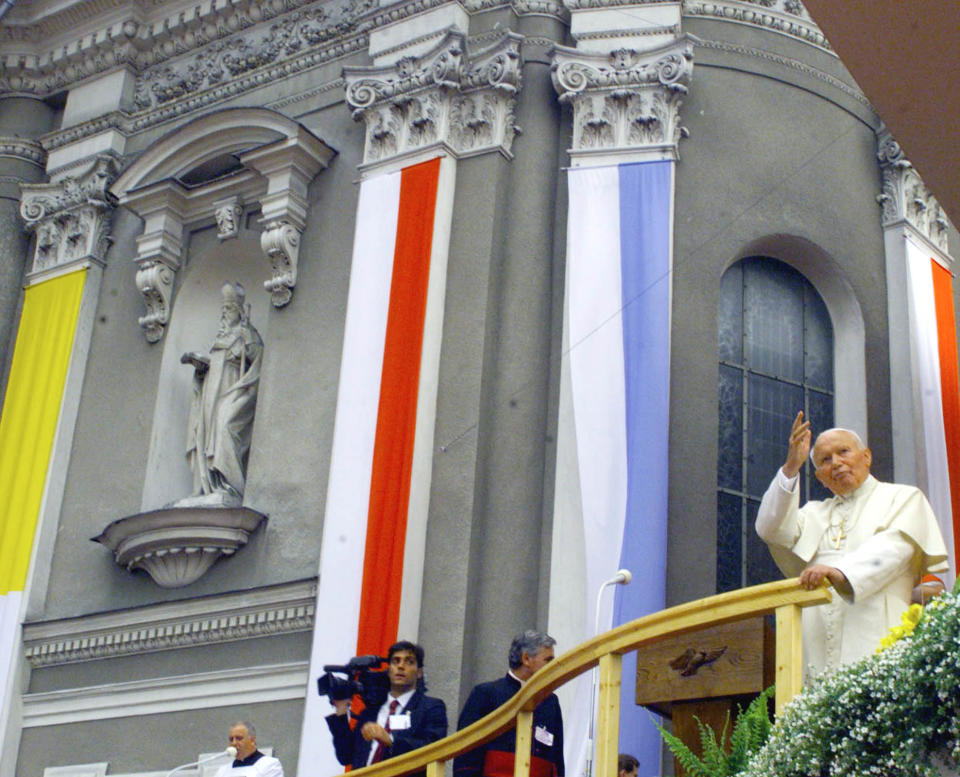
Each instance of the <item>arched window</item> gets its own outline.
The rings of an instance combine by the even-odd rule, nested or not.
[[[816,430],[833,427],[833,329],[825,304],[813,286],[799,273],[782,262],[764,257],[751,257],[734,264],[721,279],[718,323],[719,389],[718,517],[717,536],[717,590],[721,592],[782,578],[763,542],[755,535],[754,524],[760,499],[785,457],[788,434],[797,411],[802,408]],[[800,498],[823,498],[828,495],[807,466],[801,473]]]

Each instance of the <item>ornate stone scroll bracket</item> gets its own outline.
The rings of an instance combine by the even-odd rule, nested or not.
[[[112,214],[117,200],[107,190],[119,172],[116,157],[105,154],[97,156],[84,174],[76,177],[66,177],[56,183],[22,184],[20,212],[28,230],[36,232],[36,242],[31,274],[35,275],[88,261],[104,264],[109,243]]]
[[[282,308],[290,302],[297,279],[300,238],[306,224],[309,184],[319,172],[327,167],[335,152],[322,141],[301,128],[297,134],[242,155],[240,159],[243,165],[260,173],[267,181],[267,192],[261,199],[261,246],[271,265],[273,275],[264,285],[275,307]]]
[[[136,284],[144,299],[147,312],[137,320],[148,342],[155,343],[161,339],[169,319],[176,274],[181,264],[184,224],[184,215],[188,210],[188,192],[175,180],[168,180],[128,193],[123,201],[145,220],[144,234],[137,238],[137,254],[134,261],[137,268]]]
[[[271,263],[274,276],[263,284],[270,293],[274,306],[281,307],[290,302],[297,277],[297,266],[301,233],[297,228],[286,222],[274,222],[265,226],[264,230],[261,234],[261,247]]]
[[[679,109],[692,77],[693,46],[684,35],[671,44],[643,53],[630,49],[618,49],[606,54],[596,54],[558,46],[553,49],[552,79],[561,102],[571,104],[573,109],[573,143],[570,153],[573,157],[601,153],[616,153],[658,150],[676,159],[678,141],[689,134],[680,123]]]
[[[520,35],[508,33],[488,47],[467,57],[464,34],[452,28],[434,49],[419,57],[406,57],[384,67],[345,68],[346,100],[353,109],[354,119],[366,123],[366,137],[363,165],[367,168],[432,148],[442,148],[458,156],[497,151],[509,156],[512,141],[517,131],[514,114],[516,97],[521,85]]]
[[[882,173],[882,191],[876,198],[882,209],[882,223],[884,227],[906,221],[946,254],[948,250],[948,222],[942,209],[916,172],[899,145],[886,128],[882,127],[878,134],[878,157]]]
[[[231,555],[247,543],[250,535],[266,519],[265,515],[245,507],[169,507],[116,520],[108,525],[103,532],[92,540],[102,544],[112,551],[116,562],[128,570],[144,569],[160,587],[170,588],[183,587],[196,581],[221,557]]]
[[[147,310],[146,314],[138,318],[138,323],[143,330],[148,343],[156,343],[161,339],[165,327],[168,322],[176,268],[157,260],[146,260],[138,263],[136,278],[136,285],[144,298]]]

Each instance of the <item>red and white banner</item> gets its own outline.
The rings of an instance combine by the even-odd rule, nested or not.
[[[315,682],[325,664],[342,664],[356,654],[381,654],[398,638],[416,640],[419,619],[436,404],[438,368],[455,170],[453,159],[441,157],[363,181],[360,188],[329,481],[324,519],[316,615],[298,773],[332,774],[339,770],[323,717],[331,711],[329,703],[317,695]]]
[[[906,241],[906,252],[915,388],[922,425],[925,461],[918,463],[918,468],[925,468],[927,475],[927,495],[940,523],[949,554],[951,585],[957,569],[955,551],[960,539],[960,388],[958,384],[957,344],[951,273],[935,260],[925,248],[910,239]]]

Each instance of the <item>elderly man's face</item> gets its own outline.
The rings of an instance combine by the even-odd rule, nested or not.
[[[845,495],[854,491],[863,483],[869,473],[872,457],[869,448],[861,447],[852,435],[842,430],[834,430],[822,434],[818,437],[814,446],[812,458],[815,466],[815,475],[820,482],[834,494]]]
[[[228,737],[230,745],[234,746],[237,750],[237,759],[241,760],[251,755],[256,749],[255,738],[250,736],[245,725],[237,724],[230,728]]]
[[[544,666],[554,660],[555,652],[553,646],[543,646],[533,656],[525,652],[522,655],[522,665],[519,671],[515,670],[515,674],[522,679],[527,679]]]

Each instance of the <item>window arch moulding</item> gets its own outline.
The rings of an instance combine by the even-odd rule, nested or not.
[[[837,261],[819,245],[803,237],[782,234],[763,237],[748,244],[730,264],[749,256],[760,255],[772,257],[789,265],[806,277],[820,295],[829,313],[834,331],[834,418],[837,425],[867,432],[867,412],[865,326],[861,307],[852,287],[843,274]]]
[[[260,211],[261,247],[272,268],[271,277],[263,283],[275,307],[281,308],[290,302],[296,283],[300,239],[307,220],[307,186],[326,167],[337,152],[296,121],[265,108],[230,108],[202,116],[180,127],[154,143],[119,176],[110,189],[120,203],[144,219],[144,232],[137,238],[136,283],[145,299],[146,314],[138,320],[149,343],[161,340],[171,311],[176,274],[181,265],[185,229],[216,220],[220,240],[236,236],[235,226],[245,204],[256,204]]]

